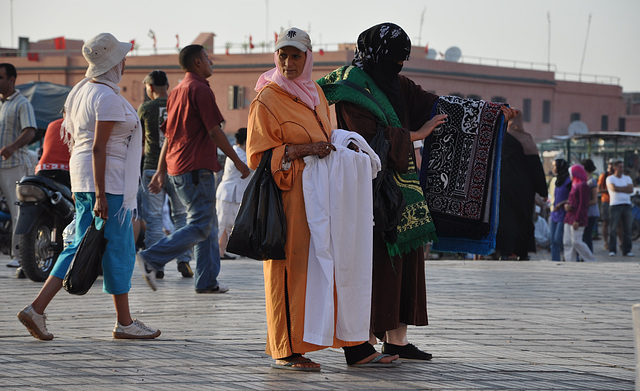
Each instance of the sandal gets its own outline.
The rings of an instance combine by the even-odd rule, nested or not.
[[[401,364],[399,361],[395,361],[388,363],[384,363],[379,361],[386,357],[390,357],[390,355],[388,354],[379,354],[379,355],[375,357],[375,358],[368,362],[359,364],[351,364],[348,366],[355,367],[382,367],[380,368],[394,367],[398,366]]]
[[[280,364],[276,361],[277,362],[271,364],[271,368],[279,369],[284,370],[298,371],[309,372],[319,372],[321,369],[321,367],[295,367],[294,365],[309,363],[314,363],[313,361],[307,358],[300,356],[297,360],[290,361],[285,364]]]
[[[422,351],[414,345],[410,343],[404,346],[400,345],[396,345],[385,342],[382,347],[382,352],[388,354],[399,355],[402,359],[425,360],[432,360],[432,354]]]

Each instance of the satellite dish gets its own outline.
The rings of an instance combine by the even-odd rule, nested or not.
[[[429,48],[428,52],[426,56],[427,59],[435,60],[437,56],[437,51],[435,49]]]
[[[460,60],[462,54],[460,48],[453,46],[446,50],[444,57],[445,62],[446,61],[457,62]]]
[[[568,128],[568,134],[571,136],[579,134],[584,134],[588,133],[588,128],[587,126],[584,122],[577,120],[572,122],[571,123]]]

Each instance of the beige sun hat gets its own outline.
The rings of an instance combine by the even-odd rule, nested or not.
[[[126,42],[119,42],[111,33],[102,33],[88,40],[83,46],[82,53],[89,65],[85,75],[87,77],[95,77],[105,73],[122,61],[122,60],[131,49],[133,44]]]
[[[304,52],[308,50],[312,50],[311,40],[308,34],[304,31],[295,27],[292,27],[288,29],[281,32],[278,37],[275,48],[276,51],[283,47],[292,46]]]

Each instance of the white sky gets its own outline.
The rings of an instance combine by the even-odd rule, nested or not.
[[[34,41],[58,36],[86,40],[101,32],[110,32],[122,41],[136,40],[140,55],[152,53],[152,39],[147,35],[150,29],[156,33],[159,51],[175,50],[177,33],[182,46],[188,44],[201,32],[216,33],[215,52],[222,53],[226,43],[233,43],[238,52],[252,34],[254,44],[273,39],[274,32],[292,25],[309,31],[315,48],[333,49],[337,43],[354,42],[360,32],[375,24],[390,21],[402,26],[411,38],[414,45],[420,43],[441,52],[452,46],[458,46],[464,56],[494,58],[546,64],[548,60],[549,38],[548,11],[551,19],[550,61],[559,72],[579,74],[586,42],[586,50],[581,72],[586,75],[618,76],[625,92],[640,92],[640,0],[634,0],[428,0],[321,0],[317,2],[298,0],[149,0],[111,0],[105,3],[82,0],[0,0],[0,47],[17,47],[18,36],[25,36]],[[591,22],[587,41],[587,28],[590,14]],[[11,26],[11,4],[13,9],[13,30]],[[421,29],[421,13],[426,9]]]

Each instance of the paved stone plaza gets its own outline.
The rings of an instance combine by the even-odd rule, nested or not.
[[[33,339],[16,317],[16,313],[34,298],[42,284],[13,278],[14,269],[4,267],[9,258],[0,255],[0,385],[0,389],[92,390],[320,390],[634,390],[635,364],[631,308],[640,298],[640,258],[609,258],[599,251],[600,263],[558,263],[542,260],[546,254],[538,254],[533,261],[475,261],[449,260],[427,261],[427,285],[430,327],[410,328],[409,337],[414,344],[435,355],[431,362],[404,361],[397,368],[351,368],[346,366],[341,350],[329,349],[307,355],[324,366],[319,374],[276,370],[269,367],[271,360],[264,353],[266,327],[261,262],[246,259],[223,261],[220,280],[231,287],[229,293],[221,295],[195,294],[192,279],[182,279],[171,262],[157,292],[153,292],[143,283],[139,270],[135,270],[130,297],[132,314],[147,324],[162,329],[160,339],[148,341],[115,340],[111,337],[115,316],[111,297],[101,292],[101,278],[86,296],[80,298],[61,291],[47,310],[49,329],[56,337],[52,342]]]

